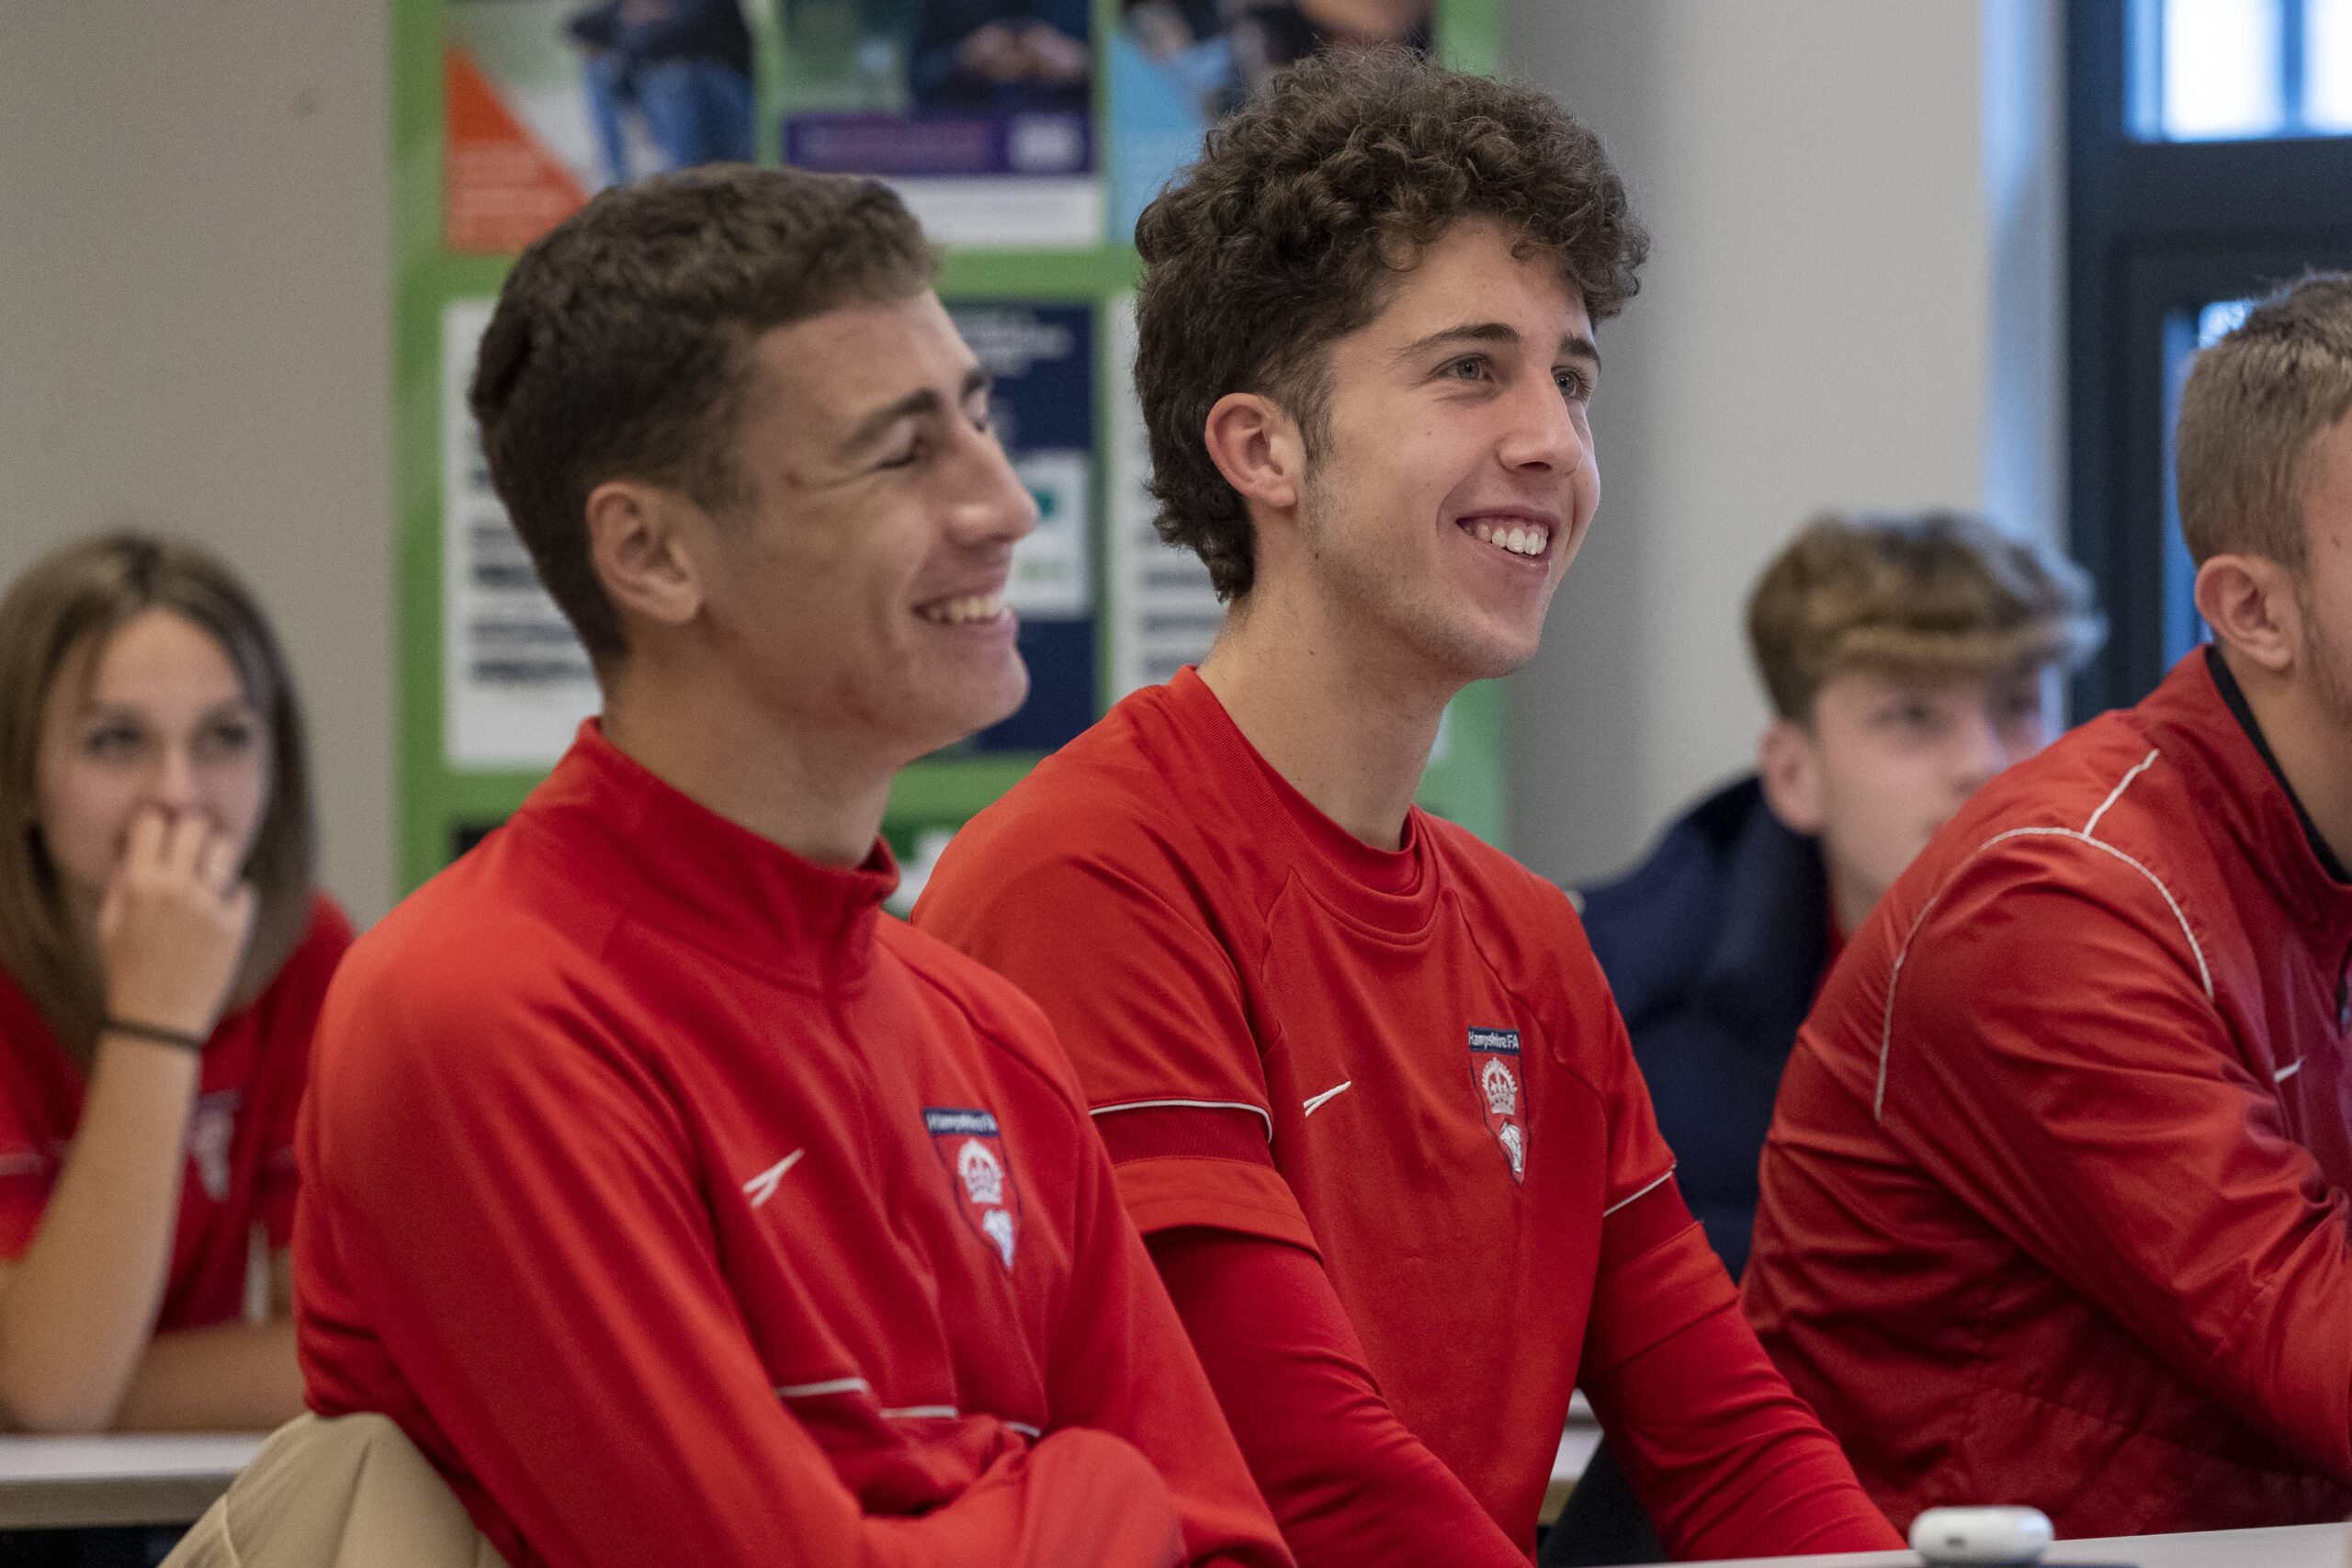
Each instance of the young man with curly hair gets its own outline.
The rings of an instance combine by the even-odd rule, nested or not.
[[[1850,1448],[1871,1495],[1899,1518],[1946,1502],[1994,1498],[2041,1506],[2070,1538],[2342,1520],[2352,1509],[2352,276],[2316,276],[2265,302],[2193,364],[2177,414],[2177,491],[2199,611],[2212,633],[2136,705],[2097,717],[1983,788],[1895,882],[1844,953],[1796,1039],[1765,1151],[1746,1306],[1774,1357]]]
[[[1138,373],[1165,536],[1201,554],[1232,608],[1205,663],[1133,695],[973,823],[944,857],[916,920],[1015,979],[1046,1006],[1072,1054],[1121,1185],[1289,1544],[1304,1564],[1524,1564],[1572,1388],[1582,1382],[1676,1549],[1692,1557],[1883,1548],[1898,1542],[1739,1318],[1733,1289],[1684,1205],[1605,984],[1562,893],[1411,802],[1446,703],[1465,684],[1522,665],[1598,501],[1587,408],[1600,368],[1591,326],[1624,303],[1645,243],[1598,142],[1546,98],[1388,51],[1316,58],[1213,135],[1204,157],[1143,217]]]

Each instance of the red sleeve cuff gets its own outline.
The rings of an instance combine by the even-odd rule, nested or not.
[[[1184,1227],[1219,1229],[1290,1244],[1320,1257],[1318,1245],[1288,1185],[1272,1166],[1218,1158],[1176,1156],[1134,1159],[1114,1165],[1114,1175],[1122,1201],[1139,1231],[1146,1235]]]

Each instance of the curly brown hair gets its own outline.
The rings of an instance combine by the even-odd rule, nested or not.
[[[1311,459],[1328,439],[1329,348],[1377,316],[1422,251],[1466,217],[1494,218],[1518,231],[1526,253],[1551,255],[1596,322],[1615,314],[1634,294],[1648,239],[1597,138],[1544,94],[1447,70],[1408,48],[1330,50],[1284,70],[1262,97],[1211,131],[1202,158],[1144,210],[1135,237],[1145,268],[1139,289],[1136,381],[1150,442],[1159,533],[1203,558],[1221,598],[1247,595],[1254,578],[1254,536],[1245,504],[1210,459],[1204,434],[1208,412],[1221,396],[1241,390],[1267,395],[1297,420]]]
[[[849,304],[891,302],[932,286],[937,254],[898,197],[877,180],[717,164],[606,190],[526,250],[506,279],[481,345],[469,397],[492,482],[547,588],[601,670],[624,657],[621,626],[592,562],[583,505],[596,485],[624,475],[671,487],[716,513],[738,509],[748,485],[733,459],[733,443],[757,373],[752,347],[759,334]]]

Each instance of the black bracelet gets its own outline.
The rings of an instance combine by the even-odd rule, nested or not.
[[[204,1037],[180,1031],[108,1015],[101,1020],[101,1032],[118,1034],[176,1047],[198,1054],[203,1052],[208,1042]]]

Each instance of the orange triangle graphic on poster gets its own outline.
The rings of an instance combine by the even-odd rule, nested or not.
[[[477,254],[508,254],[518,251],[583,205],[586,197],[578,180],[514,115],[488,77],[462,49],[445,47],[445,157],[444,239],[449,251]]]

